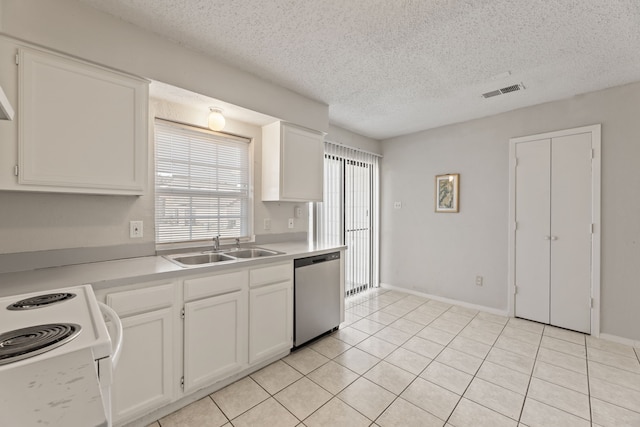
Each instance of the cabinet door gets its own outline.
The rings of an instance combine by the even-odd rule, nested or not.
[[[282,200],[322,201],[323,197],[324,148],[322,135],[318,133],[285,124],[282,124],[282,163],[281,178],[282,192],[281,196]]]
[[[247,322],[246,291],[239,291],[185,304],[184,347],[184,392],[189,392],[213,383],[244,368],[247,362]]]
[[[128,317],[122,319],[123,329],[123,340],[121,357],[115,372],[112,393],[114,421],[129,420],[172,401],[173,380],[172,369],[173,364],[172,327],[172,308],[166,308],[160,310]]]
[[[19,81],[19,167],[18,182],[27,190],[108,194],[143,194],[146,180],[148,81],[68,57],[34,49],[20,48]]]
[[[591,210],[592,202],[592,146],[590,133],[582,133],[552,139],[552,165],[551,174],[552,178],[551,197],[551,248],[550,324],[590,334],[591,312],[591,260],[592,236],[591,232],[592,214]]]
[[[516,220],[517,224],[515,245],[516,279],[517,292],[515,298],[515,312],[516,316],[549,324],[549,301],[550,291],[549,287],[550,261],[549,257],[550,237],[550,138],[528,142],[518,143],[516,149],[517,162],[516,173]]]
[[[249,362],[253,364],[288,350],[292,347],[293,311],[293,289],[292,280],[276,284],[250,290],[249,303],[250,307],[249,352]]]

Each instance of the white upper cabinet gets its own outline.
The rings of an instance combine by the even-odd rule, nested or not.
[[[18,185],[12,190],[99,194],[140,195],[144,193],[146,182],[148,133],[148,81],[73,58],[30,47],[17,46],[18,76],[18,148],[15,172]]]
[[[262,134],[262,201],[322,201],[323,195],[324,134],[288,123],[276,122],[263,127]]]

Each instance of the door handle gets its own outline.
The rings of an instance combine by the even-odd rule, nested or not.
[[[551,240],[556,241],[554,240],[558,240],[558,237],[556,236],[551,236]]]
[[[550,236],[546,235],[544,236],[544,240],[550,240]]]

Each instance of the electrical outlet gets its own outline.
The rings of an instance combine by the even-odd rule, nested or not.
[[[294,227],[294,218],[289,218],[288,221],[288,227],[289,229],[293,229]]]
[[[483,286],[483,277],[481,276],[476,276],[475,283],[478,286]]]
[[[402,202],[398,201],[397,201],[395,202],[394,203],[394,209],[401,209],[402,207]]]
[[[301,218],[302,216],[302,208],[298,206],[296,206],[294,210],[295,214],[294,213],[295,218]]]
[[[269,218],[265,218],[264,221],[264,230],[270,230],[271,228],[271,219]]]
[[[143,221],[130,221],[130,238],[142,238],[143,236]]]

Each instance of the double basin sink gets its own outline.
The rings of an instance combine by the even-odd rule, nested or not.
[[[253,248],[245,248],[233,249],[222,251],[201,252],[199,253],[166,255],[165,258],[183,267],[197,266],[202,265],[213,264],[228,261],[236,261],[240,259],[250,259],[285,254],[281,252],[261,248],[251,247]]]

